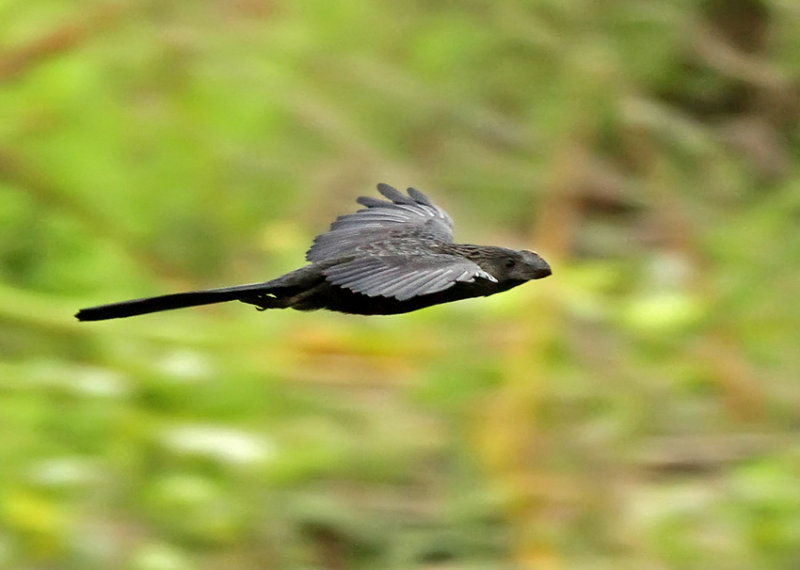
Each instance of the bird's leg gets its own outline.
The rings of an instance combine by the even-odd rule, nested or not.
[[[256,306],[257,310],[262,311],[275,308],[287,308],[289,305],[289,299],[285,298],[280,298],[271,293],[262,293],[247,297],[243,297],[239,299],[242,302]]]
[[[325,280],[321,270],[325,265],[315,264],[310,264],[264,284],[250,292],[243,292],[237,300],[254,305],[261,311],[269,309],[280,309],[292,307],[298,309],[297,302],[314,295],[319,287]],[[311,308],[319,308],[317,305]]]

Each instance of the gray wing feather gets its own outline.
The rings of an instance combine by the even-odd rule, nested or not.
[[[407,191],[410,197],[415,201],[433,208],[437,208],[430,200],[427,196],[420,191],[414,188],[408,188]]]
[[[483,270],[475,263],[465,258],[443,254],[437,254],[418,257],[413,257],[398,255],[372,256],[359,258],[330,267],[324,271],[327,280],[334,284],[371,297],[379,296],[396,298],[400,301],[445,290],[459,282],[472,282],[477,278],[481,278],[496,281],[494,277]]]
[[[415,205],[416,203],[412,197],[405,195],[390,185],[383,183],[379,183],[377,186],[378,191],[392,202],[396,204],[402,204]]]
[[[331,225],[329,231],[316,237],[313,244],[306,254],[306,259],[313,262],[351,255],[360,247],[386,237],[386,231],[401,232],[407,236],[422,235],[446,242],[453,242],[453,222],[449,215],[418,190],[409,187],[407,196],[394,188],[385,184],[378,184],[378,191],[390,201],[369,197],[359,197],[357,202],[366,207],[356,212],[338,217]]]

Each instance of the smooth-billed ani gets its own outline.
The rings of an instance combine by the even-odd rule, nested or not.
[[[378,184],[378,191],[390,201],[361,196],[357,201],[366,208],[338,217],[327,232],[316,237],[306,256],[309,264],[273,280],[262,283],[180,293],[125,301],[82,309],[75,316],[82,321],[105,320],[179,308],[236,300],[254,305],[260,309],[289,308],[300,310],[326,309],[346,313],[368,315],[404,313],[437,304],[502,292],[534,279],[544,278],[552,274],[549,264],[535,252],[498,247],[453,243],[451,217],[418,190],[409,187],[407,196],[387,184]]]

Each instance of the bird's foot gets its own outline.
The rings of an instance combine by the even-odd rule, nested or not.
[[[285,300],[279,298],[272,294],[261,294],[248,297],[245,297],[238,299],[242,302],[249,304],[254,305],[258,311],[263,311],[275,308],[285,308],[287,305]]]

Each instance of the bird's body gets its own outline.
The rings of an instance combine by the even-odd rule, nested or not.
[[[338,218],[327,232],[317,237],[306,255],[309,264],[273,280],[261,283],[131,300],[80,310],[75,317],[83,321],[112,319],[178,308],[235,300],[255,305],[260,309],[289,308],[305,311],[323,309],[353,314],[380,315],[404,313],[437,304],[502,292],[528,281],[548,276],[551,272],[549,265],[535,253],[525,250],[517,251],[500,247],[453,243],[452,219],[419,191],[409,187],[407,196],[386,184],[379,184],[378,189],[390,202],[367,197],[357,199],[366,208]]]

